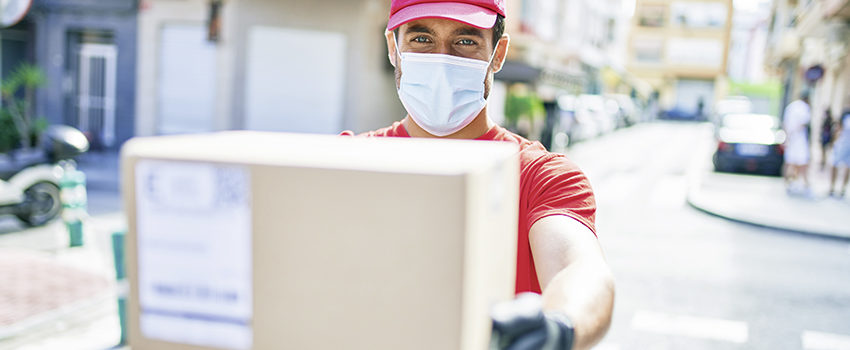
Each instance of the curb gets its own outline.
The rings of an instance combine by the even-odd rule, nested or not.
[[[694,200],[693,190],[689,190],[686,199],[688,205],[701,212],[730,221],[749,225],[762,228],[766,228],[793,234],[803,235],[835,240],[846,241],[850,241],[850,236],[840,234],[807,230],[787,227],[763,222],[758,222],[722,213],[708,208],[710,206],[702,205],[696,200]]]

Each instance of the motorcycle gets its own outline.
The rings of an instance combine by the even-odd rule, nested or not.
[[[64,173],[65,166],[76,157],[88,151],[89,143],[84,134],[73,127],[61,125],[52,125],[43,133],[40,145],[35,148],[0,154],[0,215],[13,215],[29,226],[40,226],[49,222],[61,214],[62,204],[60,197],[60,182]]]

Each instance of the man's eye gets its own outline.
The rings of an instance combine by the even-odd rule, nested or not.
[[[427,37],[421,36],[417,36],[419,37],[415,37],[412,41],[414,42],[421,43],[426,43],[429,41]]]
[[[474,45],[477,43],[473,40],[469,39],[462,39],[458,41],[458,44],[463,45]]]

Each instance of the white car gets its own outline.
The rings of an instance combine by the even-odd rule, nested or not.
[[[577,115],[581,115],[594,120],[597,127],[597,135],[605,134],[616,129],[616,121],[614,115],[610,114],[605,100],[602,96],[585,94],[579,96],[579,107],[577,111]]]
[[[617,121],[617,127],[625,127],[633,125],[639,121],[639,116],[638,109],[633,99],[627,95],[623,94],[612,94],[610,95],[606,95],[610,102],[614,102],[617,108],[615,112]]]

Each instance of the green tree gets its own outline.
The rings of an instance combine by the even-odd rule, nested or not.
[[[36,145],[42,132],[47,128],[47,121],[43,118],[34,118],[33,113],[35,89],[45,84],[46,80],[43,71],[37,66],[27,63],[23,63],[14,70],[10,76],[0,82],[0,99],[2,99],[2,108],[0,108],[0,143],[0,152],[4,152],[19,146],[26,149]]]
[[[518,122],[523,119],[527,119],[533,125],[534,121],[539,119],[545,116],[545,109],[541,100],[534,93],[524,86],[520,85],[516,85],[510,89],[506,97],[505,106],[505,119],[509,128],[516,129]]]

